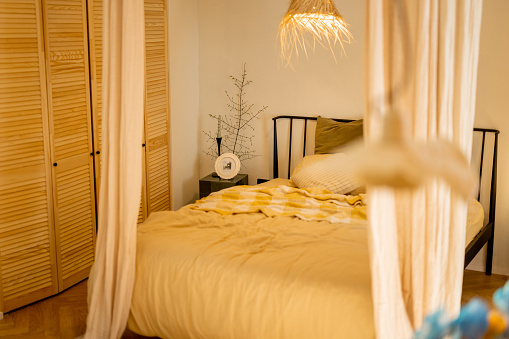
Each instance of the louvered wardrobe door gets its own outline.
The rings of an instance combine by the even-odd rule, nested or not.
[[[36,0],[0,0],[0,253],[0,312],[6,312],[57,293],[58,289],[55,255],[54,236],[52,229],[51,180],[46,95],[46,85],[44,73],[44,57],[40,1]]]
[[[94,259],[95,232],[96,228],[95,211],[94,169],[92,152],[91,111],[89,79],[87,21],[87,8],[85,0],[43,0],[46,38],[46,52],[50,125],[52,141],[55,228],[60,289],[64,289],[86,278]]]
[[[148,214],[154,211],[169,210],[170,206],[169,133],[169,111],[168,78],[167,46],[166,31],[166,15],[165,0],[145,0],[145,22],[146,56],[146,93],[145,132],[147,144],[146,149],[147,200],[148,204]]]
[[[94,145],[95,161],[96,196],[99,196],[100,178],[101,170],[100,161],[101,159],[100,154],[102,147],[102,72],[103,64],[102,41],[103,17],[102,19],[103,4],[103,0],[88,0],[89,43],[91,84],[92,106],[92,117]]]

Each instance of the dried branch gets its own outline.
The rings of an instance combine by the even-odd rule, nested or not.
[[[230,95],[227,90],[225,93],[228,101],[226,105],[232,115],[215,115],[209,114],[210,117],[218,121],[221,120],[221,133],[222,137],[221,144],[222,153],[233,153],[238,156],[241,161],[248,160],[258,156],[255,151],[251,149],[253,145],[254,134],[248,134],[247,131],[255,131],[252,123],[254,119],[259,119],[259,115],[269,107],[264,106],[256,112],[252,112],[254,105],[246,99],[246,87],[253,82],[247,79],[246,65],[244,64],[241,76],[238,78],[230,75],[230,77],[238,91],[234,96]],[[203,132],[207,137],[208,147],[204,153],[213,158],[217,158],[217,144],[216,137],[210,132]]]

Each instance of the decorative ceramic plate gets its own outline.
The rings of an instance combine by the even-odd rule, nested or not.
[[[215,166],[215,170],[218,175],[223,179],[230,179],[234,177],[239,173],[241,164],[239,158],[235,154],[231,153],[225,153],[220,156],[216,159]]]

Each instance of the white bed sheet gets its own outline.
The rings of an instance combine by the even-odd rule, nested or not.
[[[469,243],[473,240],[483,227],[484,223],[484,211],[482,206],[476,199],[471,199],[468,204],[467,221],[466,235],[465,242],[465,247],[467,247]]]

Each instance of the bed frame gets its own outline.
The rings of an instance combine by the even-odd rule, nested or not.
[[[482,140],[480,161],[479,168],[479,191],[478,200],[480,200],[480,195],[482,186],[484,158],[487,157],[485,150],[486,146],[485,142],[487,133],[494,136],[493,149],[493,154],[491,170],[491,175],[489,191],[489,198],[488,221],[466,248],[464,266],[465,269],[487,242],[486,266],[485,275],[491,275],[492,271],[493,250],[495,223],[496,194],[497,184],[497,167],[498,145],[498,137],[499,131],[494,129],[474,128],[474,133],[482,133]],[[274,125],[273,172],[273,178],[283,177],[279,173],[278,143],[277,126],[280,121],[289,121],[288,162],[288,169],[287,178],[290,178],[291,171],[292,149],[293,124],[294,120],[303,120],[304,129],[303,134],[303,139],[302,156],[306,156],[306,144],[308,121],[317,121],[317,117],[297,116],[282,115],[272,118]],[[343,119],[332,119],[339,122],[351,122],[355,120]]]

